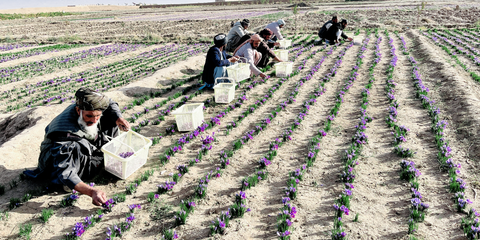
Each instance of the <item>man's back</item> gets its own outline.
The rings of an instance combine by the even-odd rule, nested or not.
[[[325,35],[327,31],[333,24],[332,20],[330,20],[326,22],[321,28],[322,29],[320,29],[318,34],[320,38],[325,38]]]

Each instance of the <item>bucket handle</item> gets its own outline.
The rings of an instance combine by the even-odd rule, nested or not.
[[[245,63],[247,63],[247,58],[243,57],[239,57],[239,60],[241,59],[245,59]],[[236,61],[234,64],[239,64],[240,61]],[[243,62],[242,61],[242,63],[243,63]]]

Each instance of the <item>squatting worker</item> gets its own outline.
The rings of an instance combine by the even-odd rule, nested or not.
[[[262,41],[262,38],[257,34],[253,34],[250,39],[241,44],[234,52],[234,56],[242,57],[245,58],[246,59],[246,63],[249,63],[251,72],[254,75],[260,75],[263,79],[267,76],[259,70],[256,66],[259,62],[262,57],[262,54],[257,51],[257,49]],[[245,62],[243,58],[239,60]]]
[[[244,20],[234,23],[234,24],[229,32],[227,36],[228,42],[227,41],[226,51],[231,52],[232,52],[241,44],[240,40],[244,35],[249,34],[247,30],[249,26],[250,22],[248,19],[242,19]]]
[[[266,67],[269,61],[269,58],[272,58],[279,62],[283,61],[277,57],[272,49],[274,46],[278,46],[279,44],[272,41],[268,41],[272,38],[273,33],[270,29],[266,28],[261,31],[257,34],[263,39],[260,43],[260,44],[256,50],[260,53],[262,54],[262,56],[257,65],[256,64],[257,68],[262,68]],[[252,37],[248,35],[245,35],[241,40],[240,42],[242,43],[250,39]]]
[[[271,30],[275,36],[272,39],[272,41],[276,42],[278,40],[282,40],[284,39],[282,35],[280,30],[285,26],[285,21],[281,19],[278,20],[267,25],[265,28],[267,28]]]
[[[343,20],[339,23],[333,25],[327,30],[326,34],[326,38],[330,43],[332,45],[338,42],[339,42],[341,36],[344,39],[348,39],[346,40],[350,41],[354,40],[346,35],[345,36],[344,30],[347,26],[347,20],[343,19],[341,19]]]
[[[75,92],[76,103],[69,106],[61,113],[46,127],[44,139],[40,147],[41,151],[38,161],[38,168],[32,171],[30,170],[25,171],[24,174],[32,178],[42,178],[55,184],[62,185],[91,197],[93,204],[100,205],[107,200],[105,193],[86,184],[81,180],[94,177],[103,167],[104,156],[100,149],[105,144],[109,141],[109,137],[114,137],[118,135],[118,128],[124,131],[130,130],[129,123],[122,116],[118,104],[102,94],[98,93],[91,89],[82,87]]]
[[[214,86],[215,79],[219,77],[224,77],[228,76],[225,68],[238,60],[238,58],[233,56],[226,54],[225,49],[227,42],[227,38],[225,34],[221,33],[214,37],[214,45],[208,50],[202,76],[202,80],[206,84],[199,89],[206,87],[210,89]]]
[[[320,38],[320,45],[326,38],[326,34],[328,30],[331,26],[336,24],[338,23],[338,19],[336,15],[335,14],[332,18],[332,20],[327,21],[321,28],[319,31],[318,35]]]

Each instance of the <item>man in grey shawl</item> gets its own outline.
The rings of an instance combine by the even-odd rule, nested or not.
[[[248,19],[244,19],[240,22],[236,22],[232,27],[227,36],[227,43],[225,51],[232,52],[243,42],[240,42],[240,39],[245,35],[249,33],[247,30],[250,24],[250,22]]]
[[[61,113],[46,127],[44,139],[40,147],[41,151],[38,161],[38,168],[34,170],[28,170],[23,173],[30,178],[42,178],[52,182],[54,184],[62,185],[92,197],[92,203],[96,205],[102,205],[107,199],[105,193],[84,183],[81,179],[89,179],[98,174],[103,167],[104,156],[100,149],[105,144],[113,137],[117,136],[119,128],[124,131],[130,130],[129,123],[122,116],[118,104],[102,94],[98,93],[91,89],[82,87],[75,93],[76,99],[76,103],[69,106]]]

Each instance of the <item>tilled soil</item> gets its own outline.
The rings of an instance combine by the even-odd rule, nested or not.
[[[369,94],[370,104],[366,112],[374,119],[367,126],[368,143],[364,147],[356,171],[355,190],[351,202],[350,215],[344,217],[346,232],[350,239],[408,239],[408,225],[411,194],[409,184],[398,177],[402,158],[393,153],[393,136],[386,122],[388,102],[385,91],[388,67],[392,58],[388,41],[392,37],[398,59],[393,75],[396,86],[395,97],[399,103],[397,123],[410,129],[405,146],[417,152],[412,159],[422,174],[419,178],[422,200],[430,206],[424,222],[420,223],[416,236],[423,239],[465,239],[459,221],[466,215],[457,211],[448,188],[448,174],[440,168],[437,160],[438,150],[436,146],[430,117],[415,94],[409,57],[417,59],[424,84],[430,89],[429,95],[441,110],[440,116],[449,123],[445,136],[453,150],[451,158],[462,166],[460,175],[467,183],[466,197],[473,201],[471,207],[479,207],[476,194],[480,184],[477,176],[480,153],[478,146],[479,106],[479,84],[442,49],[418,30],[416,10],[391,11],[398,3],[392,2],[376,9],[360,8],[341,13],[343,18],[352,19],[350,27],[363,30],[355,39],[364,39],[364,27],[381,27],[380,60],[374,70],[375,80]],[[137,192],[129,196],[99,223],[85,232],[83,239],[104,239],[106,228],[124,220],[130,204],[142,204],[142,210],[137,211],[135,223],[122,239],[159,239],[165,229],[174,229],[182,239],[209,239],[211,222],[232,205],[241,186],[241,180],[255,172],[259,168],[258,161],[268,152],[269,144],[289,129],[305,102],[334,64],[339,53],[346,47],[343,43],[328,56],[329,47],[316,46],[300,55],[294,62],[294,70],[312,51],[318,51],[306,64],[300,74],[285,81],[267,102],[259,107],[226,136],[226,126],[241,115],[248,107],[263,96],[279,79],[274,77],[246,92],[247,101],[243,106],[228,113],[220,124],[204,132],[202,136],[215,134],[216,140],[211,151],[180,180],[171,192],[161,195],[155,204],[146,202],[147,195],[177,172],[176,167],[195,158],[201,145],[201,139],[197,137],[163,166],[158,157],[179,139],[180,135],[166,136],[157,145],[150,147],[149,162],[126,180],[112,179],[106,184],[97,184],[109,197],[124,192],[125,187],[145,170],[156,169],[155,173],[138,187]],[[328,135],[323,138],[316,163],[305,174],[305,179],[299,183],[297,200],[292,201],[298,212],[293,222],[292,239],[331,239],[329,234],[333,226],[334,212],[332,205],[344,187],[339,177],[343,170],[342,157],[350,145],[360,115],[361,93],[370,78],[368,70],[374,58],[376,36],[370,34],[370,40],[355,82],[345,95],[343,103]],[[310,109],[309,113],[292,136],[293,140],[285,143],[267,169],[269,173],[268,179],[246,191],[248,212],[241,218],[232,220],[224,235],[215,235],[213,239],[277,239],[277,216],[280,211],[289,173],[303,166],[308,149],[309,140],[323,127],[338,92],[348,78],[361,46],[357,44],[348,50],[335,77],[325,85],[326,91]],[[4,114],[0,116],[0,126],[13,126],[9,129],[1,129],[0,149],[3,153],[0,159],[0,184],[5,186],[6,193],[0,197],[0,205],[6,210],[11,198],[21,198],[23,194],[41,185],[28,180],[19,181],[17,176],[26,168],[31,169],[36,166],[44,129],[53,118],[70,103],[34,108],[14,115]],[[162,36],[168,31],[172,40],[187,31],[213,35],[218,31],[228,32],[230,22],[219,20],[197,20],[148,23],[144,22],[128,23],[101,21],[67,23],[58,18],[9,21],[0,31],[15,38],[25,35],[26,41],[37,34],[46,39],[52,35],[46,24],[60,34],[77,34],[93,39],[120,39],[133,34],[140,39],[153,32]],[[100,208],[92,205],[89,196],[81,196],[73,207],[60,208],[59,203],[67,194],[58,190],[35,198],[8,212],[8,220],[0,219],[0,239],[17,239],[21,224],[33,224],[31,239],[62,239],[76,223]],[[186,224],[174,228],[173,214],[181,202],[188,199],[201,178],[218,167],[220,151],[232,149],[232,144],[268,116],[281,102],[285,101],[297,82],[308,74],[323,56],[327,57],[317,73],[300,88],[296,100],[277,116],[265,130],[248,142],[230,158],[231,164],[223,173],[221,177],[210,182],[206,198],[198,201],[195,211],[189,217]],[[137,94],[168,87],[172,83],[196,75],[203,69],[204,54],[200,54],[157,71],[153,75],[105,93],[123,108],[131,103]],[[464,16],[464,25],[474,24],[479,9],[440,9],[453,3],[434,5],[422,12],[422,28],[448,26]],[[133,57],[140,52],[135,51],[100,60],[95,62],[17,82],[1,85],[0,90],[4,91],[57,76],[64,76]],[[297,29],[290,23],[284,30],[291,33],[295,31],[313,33],[330,13],[310,11],[297,17]],[[125,118],[166,99],[183,88],[197,84],[196,80],[173,91],[124,112]],[[148,137],[155,137],[176,121],[169,114],[161,124],[144,126],[140,133]],[[64,55],[81,49],[63,51],[11,61],[0,65],[4,67]],[[214,117],[225,108],[225,104],[205,109],[205,120]],[[56,211],[46,224],[39,220],[41,209],[52,208]],[[391,31],[397,29],[404,38],[411,55],[402,55],[400,39]],[[150,120],[156,119],[158,111],[165,109],[171,103],[180,102],[179,98],[141,117]],[[471,70],[479,72],[480,68],[467,57],[460,55],[459,59]],[[208,90],[190,101],[202,102],[214,95]],[[265,19],[255,19],[251,28],[258,28],[269,22]],[[9,189],[13,179],[18,179],[18,186]],[[237,87],[236,98],[247,85]],[[151,10],[149,14],[160,14],[162,10]],[[159,206],[168,207],[162,216]],[[142,52],[159,46],[154,45],[140,50]],[[389,37],[382,31],[390,28]],[[358,222],[353,221],[358,213]]]

